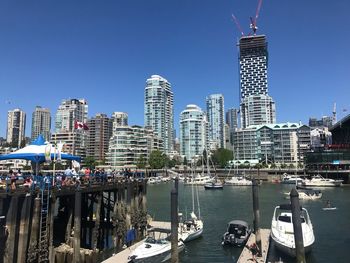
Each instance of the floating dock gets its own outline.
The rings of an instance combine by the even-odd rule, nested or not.
[[[262,250],[262,256],[260,257],[256,257],[256,262],[260,263],[264,263],[266,262],[269,248],[270,229],[260,229],[261,236]],[[237,262],[238,263],[245,263],[247,262],[252,261],[253,256],[250,250],[246,247],[245,246]],[[255,235],[256,234],[252,233],[249,238],[246,244],[248,247],[254,243],[255,243]]]

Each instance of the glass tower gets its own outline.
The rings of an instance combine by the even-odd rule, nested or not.
[[[180,117],[180,151],[181,155],[186,157],[187,160],[191,160],[192,158],[196,156],[198,157],[202,155],[204,150],[207,148],[207,125],[206,116],[204,112],[196,105],[187,105],[185,110],[181,112]]]
[[[173,109],[173,93],[171,90],[171,84],[164,78],[158,75],[152,75],[146,82],[145,94],[144,115],[145,127],[151,127],[159,137],[163,140],[165,153],[170,153],[173,149],[173,134],[174,130]]]
[[[224,129],[225,122],[224,115],[224,98],[222,94],[212,94],[214,95],[209,95],[206,99],[207,114],[209,133],[209,139],[215,143],[216,144],[216,148],[224,148],[225,146]]]

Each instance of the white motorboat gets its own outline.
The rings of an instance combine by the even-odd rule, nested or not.
[[[228,179],[225,180],[225,185],[238,186],[250,186],[252,185],[252,181],[241,176],[233,176],[232,178]]]
[[[284,205],[280,205],[275,208],[272,220],[271,229],[271,237],[275,244],[278,249],[292,257],[296,256],[293,226],[291,208],[291,204],[286,204]],[[308,213],[305,208],[301,208],[301,220],[303,239],[304,247],[306,253],[310,251],[315,241],[315,235],[314,237],[313,227]]]
[[[297,185],[302,183],[303,181],[303,179],[295,175],[289,175],[286,173],[284,173],[281,181],[282,184],[290,184]]]
[[[160,229],[154,229],[153,235],[147,236],[140,245],[136,247],[136,249],[132,251],[128,258],[128,263],[140,263],[167,262],[171,257],[171,243],[169,235],[164,238],[160,238],[156,239],[154,233],[157,232],[167,233],[170,234],[170,230]],[[180,253],[183,249],[184,245],[183,241],[178,241],[178,249]]]
[[[314,200],[321,199],[322,197],[322,192],[320,191],[298,191],[300,201],[301,200]],[[285,195],[286,195],[286,199],[290,199],[289,195],[291,194],[288,192],[286,192]]]
[[[227,231],[224,234],[222,238],[222,245],[231,245],[240,247],[245,245],[251,233],[251,230],[248,223],[244,221],[240,220],[234,220],[228,223]]]
[[[303,180],[302,184],[305,186],[310,187],[337,187],[342,185],[343,180],[337,180],[326,178],[324,178],[320,175],[315,175],[317,176],[313,176],[311,179],[307,179]]]
[[[179,223],[179,231],[178,235],[180,240],[184,242],[188,242],[200,237],[202,235],[203,229],[203,221],[200,219],[198,219],[194,212],[191,212],[191,217],[189,220],[185,220],[184,222]]]

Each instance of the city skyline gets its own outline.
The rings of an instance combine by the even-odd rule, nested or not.
[[[110,116],[114,111],[128,112],[132,124],[143,125],[143,96],[144,82],[150,75],[158,74],[171,81],[174,94],[174,125],[178,131],[180,111],[192,102],[205,109],[205,97],[214,93],[224,94],[226,108],[239,107],[238,54],[236,45],[239,33],[231,19],[231,12],[236,15],[247,33],[249,16],[254,13],[257,1],[222,1],[219,6],[209,1],[198,1],[170,3],[151,1],[147,3],[121,3],[87,4],[77,1],[73,3],[43,3],[18,5],[6,1],[1,4],[0,21],[3,40],[0,46],[0,85],[3,92],[0,108],[0,136],[5,137],[7,112],[19,107],[29,115],[38,104],[54,113],[63,98],[85,98],[89,103],[89,117],[101,112]],[[278,109],[277,121],[308,122],[308,117],[331,116],[333,103],[337,102],[338,119],[344,116],[343,109],[350,111],[348,100],[350,91],[346,88],[350,78],[346,73],[349,51],[346,46],[348,36],[340,31],[346,22],[346,11],[350,4],[343,0],[331,4],[327,3],[294,1],[286,4],[270,1],[263,4],[258,23],[258,34],[265,34],[268,40],[269,50],[269,88]],[[29,136],[30,124],[27,120],[26,135]],[[298,100],[298,107],[293,106]],[[332,19],[319,19],[325,17]]]

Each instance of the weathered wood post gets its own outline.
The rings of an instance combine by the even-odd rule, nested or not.
[[[175,187],[171,191],[171,263],[177,263],[179,262],[178,255],[178,193],[177,188],[176,188],[178,183],[176,178],[175,183]]]
[[[54,225],[54,216],[56,204],[56,197],[52,196],[49,200],[50,202],[49,209],[50,207],[49,218],[49,228],[48,226],[49,232],[49,262],[54,262],[55,257],[55,253],[53,243]]]
[[[290,193],[292,216],[294,235],[295,246],[296,250],[296,262],[299,263],[306,263],[305,256],[305,251],[304,247],[302,230],[301,221],[301,208],[299,202],[299,196],[297,190],[293,188]]]
[[[258,184],[256,179],[254,177],[252,187],[253,203],[254,223],[254,230],[256,241],[256,245],[258,246],[259,250],[259,256],[261,256],[262,247],[261,243],[260,224],[260,218],[259,201],[259,197]]]
[[[39,227],[40,223],[40,217],[41,201],[40,197],[36,197],[34,201],[34,206],[33,217],[31,227],[31,231],[29,247],[28,249],[27,262],[37,262],[38,252],[37,250],[38,246]]]
[[[0,249],[0,263],[4,263],[4,250],[6,239],[6,220],[5,216],[0,215]]]
[[[74,241],[73,250],[74,248],[73,257],[74,257],[73,260],[74,263],[80,263],[80,243],[81,223],[81,193],[80,189],[77,189],[75,193],[75,198],[74,217]]]
[[[20,263],[25,263],[26,261],[27,249],[29,237],[29,225],[30,213],[32,202],[32,196],[30,195],[26,195],[24,199],[22,208],[21,213],[20,224],[19,228],[18,249],[18,255],[17,262]]]
[[[14,195],[11,199],[10,204],[9,210],[8,210],[6,218],[6,223],[8,231],[8,236],[6,241],[5,254],[4,260],[6,263],[10,263],[15,262],[17,254],[16,252],[15,254],[15,243],[16,231],[17,227],[16,225],[17,219],[18,201],[18,197]]]
[[[98,240],[100,236],[99,234],[100,226],[100,217],[102,202],[102,194],[104,193],[98,193],[97,198],[96,214],[96,218],[95,225],[92,232],[92,248],[93,250],[97,250],[97,246]]]

